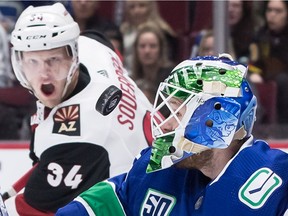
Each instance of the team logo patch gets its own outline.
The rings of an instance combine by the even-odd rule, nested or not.
[[[147,193],[142,206],[140,215],[147,216],[168,216],[176,202],[176,198],[173,196],[168,195],[151,189],[149,189]]]
[[[270,196],[276,189],[280,187],[282,183],[282,179],[275,173],[270,169],[268,168],[261,168],[253,173],[250,177],[240,189],[238,195],[239,198],[241,202],[253,209],[258,209],[262,207]]]
[[[79,136],[80,134],[80,106],[78,105],[72,105],[68,106],[59,108],[53,117],[54,123],[53,129],[53,133],[66,135],[73,136]]]

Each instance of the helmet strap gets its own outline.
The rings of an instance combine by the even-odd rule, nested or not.
[[[65,86],[62,93],[62,100],[65,97],[69,86],[75,75],[78,67],[79,67],[79,64],[77,60],[74,60],[69,71],[66,81]]]
[[[240,140],[244,139],[247,135],[247,133],[244,127],[244,125],[240,128],[239,129],[239,130],[235,132],[233,139],[234,140]]]
[[[203,151],[210,149],[209,147],[195,143],[183,137],[181,137],[180,140],[177,145],[178,148],[184,151],[189,152],[196,154],[201,153]]]

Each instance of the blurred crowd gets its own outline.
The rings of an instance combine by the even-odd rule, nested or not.
[[[214,48],[213,17],[212,10],[214,1],[171,1],[167,2],[157,1],[126,0],[122,1],[96,1],[79,0],[75,1],[62,1],[79,25],[81,30],[97,30],[108,38],[116,49],[128,73],[135,81],[147,96],[152,104],[158,87],[176,64],[185,59],[201,55],[218,55]],[[228,47],[225,51],[231,54],[235,60],[249,65],[248,79],[258,98],[258,106],[257,123],[255,129],[259,128],[259,136],[264,136],[270,138],[288,138],[285,128],[288,124],[288,65],[288,2],[283,0],[256,1],[228,0],[227,4],[228,26],[229,37],[227,41]],[[55,1],[0,1],[0,121],[0,139],[9,140],[28,139],[30,135],[29,124],[30,115],[35,111],[34,105],[34,98],[23,88],[16,81],[11,67],[9,46],[10,34],[20,13],[30,5],[38,6],[52,3]]]

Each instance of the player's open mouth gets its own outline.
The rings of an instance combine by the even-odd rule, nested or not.
[[[54,92],[55,88],[53,84],[42,84],[41,86],[41,90],[44,94],[48,96],[52,94]]]

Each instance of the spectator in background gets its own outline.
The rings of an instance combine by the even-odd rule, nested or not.
[[[16,132],[20,129],[19,128],[21,121],[18,117],[17,114],[17,110],[14,108],[4,103],[0,103],[0,139],[18,139],[19,137],[18,133]],[[13,84],[14,78],[12,75],[11,71],[10,58],[8,46],[8,35],[4,27],[0,24],[0,93],[3,88],[11,87]],[[3,16],[4,15],[0,14],[0,20],[2,20]]]
[[[249,46],[252,42],[254,33],[257,26],[259,26],[255,24],[258,23],[258,16],[253,14],[253,6],[251,1],[233,0],[229,0],[227,4],[228,16],[228,20],[227,18],[230,34],[231,46],[230,44],[228,44],[229,50],[225,52],[231,53],[234,59],[242,63],[247,64],[250,56]],[[198,34],[195,39],[195,43],[192,48],[191,57],[194,57],[198,55],[198,50],[200,45],[201,37],[206,34],[207,29],[203,29]]]
[[[213,32],[211,30],[207,30],[203,35],[200,42],[199,47],[198,55],[201,56],[210,55],[214,55],[214,39]]]
[[[243,64],[248,65],[250,60],[250,45],[253,40],[254,35],[256,30],[262,25],[262,21],[258,15],[254,10],[252,1],[236,0],[228,0],[228,22],[230,34],[231,44],[231,50],[234,54],[234,59]],[[255,71],[251,70],[250,71],[251,65],[248,67],[249,71],[247,78],[250,82],[251,87],[256,96],[258,96],[258,92],[256,88],[255,83],[261,82],[261,79]],[[263,106],[259,101],[258,106],[256,129],[258,124],[262,122],[263,116]]]
[[[15,79],[14,75],[12,74],[12,70],[10,60],[9,41],[9,35],[5,28],[4,19],[5,19],[1,12],[0,13],[0,88],[5,87],[10,87],[12,86]]]
[[[32,105],[31,107],[33,101],[32,96],[28,92],[18,85],[13,74],[10,59],[10,51],[9,47],[10,37],[10,32],[15,24],[15,20],[21,11],[22,7],[20,2],[5,2],[1,1],[0,4],[0,140],[9,140],[28,139],[30,135],[30,131],[31,130],[27,129],[28,123],[28,117],[32,112]]]
[[[20,14],[23,10],[24,9],[23,4],[21,1],[0,1],[0,11],[2,15],[1,16],[1,25],[3,26],[7,33],[10,38],[10,34],[14,27],[16,20]]]
[[[247,64],[250,55],[249,46],[252,42],[255,31],[255,23],[256,17],[255,19],[252,13],[252,2],[248,1],[236,0],[228,0],[228,24],[230,28],[230,33],[232,44],[235,54],[235,59],[240,62]]]
[[[212,55],[216,55],[214,48],[214,38],[213,31],[209,29],[204,29],[199,33],[197,41],[198,40],[199,40],[198,43],[193,45],[192,50],[191,57],[201,56]],[[235,57],[235,55],[231,40],[229,37],[228,42],[228,50],[227,50],[224,52],[230,53],[233,58]]]
[[[213,32],[212,30],[206,30],[202,32],[204,33],[203,34],[201,40],[200,39],[199,51],[198,55],[201,56],[214,55],[218,55],[215,53],[214,44],[215,42]],[[235,53],[232,44],[230,36],[228,39],[228,47],[226,51],[224,52],[231,53],[228,55],[231,55],[231,58],[235,58]]]
[[[85,31],[83,30],[91,29],[99,31],[99,32],[103,32],[106,27],[111,24],[110,22],[102,17],[100,17],[98,13],[97,13],[99,5],[100,2],[96,0],[97,1],[80,0],[82,1],[71,1],[72,16],[78,24],[80,28],[80,31]]]
[[[22,0],[21,3],[23,4],[24,8],[29,7],[27,6],[33,5],[34,7],[39,6],[43,6],[52,4],[56,2],[58,0],[44,0],[38,1],[32,0],[28,1],[30,0]],[[68,2],[66,0],[62,0],[63,4],[64,3]]]
[[[251,63],[261,75],[262,82],[272,80],[276,82],[278,87],[277,90],[278,93],[277,98],[277,107],[278,119],[279,123],[288,123],[288,99],[288,85],[287,87],[288,79],[288,7],[288,1],[274,0],[266,2],[265,7],[265,25],[256,33],[255,40],[251,45],[252,50],[251,55]]]
[[[134,44],[138,29],[139,26],[144,23],[150,21],[154,22],[158,27],[158,28],[162,30],[165,36],[168,45],[168,53],[169,59],[173,60],[177,55],[177,38],[176,34],[169,24],[161,17],[158,10],[158,6],[156,1],[126,0],[124,8],[124,13],[125,17],[120,27],[123,37],[124,49],[124,63],[129,72],[132,68],[133,44]]]
[[[113,45],[120,53],[116,53],[122,58],[123,48],[123,42],[122,35],[120,31],[118,26],[116,25],[111,21],[103,17],[99,16],[99,13],[98,13],[100,5],[100,1],[96,0],[92,1],[86,0],[83,0],[79,1],[70,1],[71,11],[71,13],[74,19],[78,24],[80,28],[81,33],[82,32],[86,30],[95,30],[101,33],[106,36],[110,40]]]
[[[136,83],[140,84],[139,86],[144,92],[148,93],[147,96],[150,100],[152,104],[157,91],[157,88],[162,81],[167,77],[175,65],[168,59],[167,48],[165,37],[162,31],[158,27],[158,26],[151,22],[148,22],[139,26],[135,40],[133,53],[135,53],[133,60],[131,78],[136,81]]]

